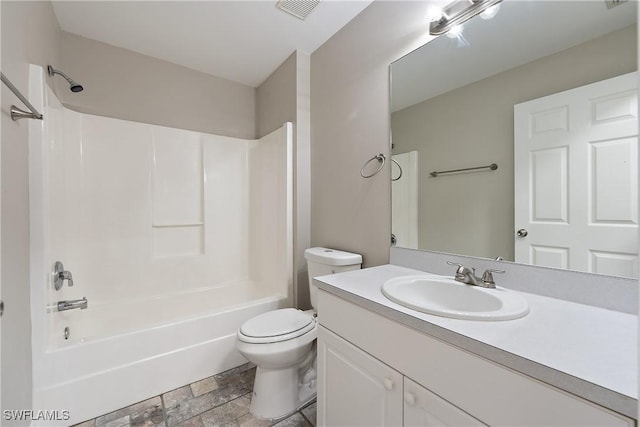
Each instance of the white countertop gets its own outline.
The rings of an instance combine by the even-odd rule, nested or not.
[[[389,318],[523,373],[633,418],[637,418],[638,379],[637,366],[638,318],[633,315],[518,291],[529,303],[531,312],[523,318],[505,321],[476,321],[455,319],[426,314],[404,307],[386,298],[381,291],[382,284],[390,278],[407,275],[424,274],[420,271],[392,265],[371,268],[315,278],[318,287]],[[507,289],[509,284],[501,284]]]

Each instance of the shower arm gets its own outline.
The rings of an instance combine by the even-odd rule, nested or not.
[[[63,72],[59,70],[54,69],[51,65],[48,65],[47,68],[48,75],[52,77],[56,75],[56,74],[61,76],[62,77],[68,82],[70,86],[70,90],[75,93],[76,92],[80,92],[84,89],[83,86],[76,82]]]

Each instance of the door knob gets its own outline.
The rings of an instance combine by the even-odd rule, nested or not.
[[[518,231],[517,229],[516,235],[519,237],[526,237],[528,235],[528,231],[525,229],[519,229]]]
[[[385,389],[389,390],[389,391],[393,389],[394,385],[394,382],[389,378],[385,378],[383,382],[384,384]]]

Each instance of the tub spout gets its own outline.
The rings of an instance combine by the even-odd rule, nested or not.
[[[74,309],[86,309],[88,306],[88,301],[86,297],[81,298],[83,299],[71,300],[59,301],[57,304],[58,311],[64,311]]]

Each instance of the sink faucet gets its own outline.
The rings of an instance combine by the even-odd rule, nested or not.
[[[454,276],[455,280],[465,284],[487,288],[495,288],[495,283],[493,277],[493,273],[504,273],[504,270],[487,269],[480,278],[475,275],[475,268],[470,269],[461,264],[447,261],[447,264],[458,266]]]
[[[452,262],[447,260],[447,264],[452,265],[456,265],[458,267],[455,273],[454,279],[462,283],[473,285],[479,285],[479,281],[480,279],[475,276],[475,269],[470,269],[461,264]]]

